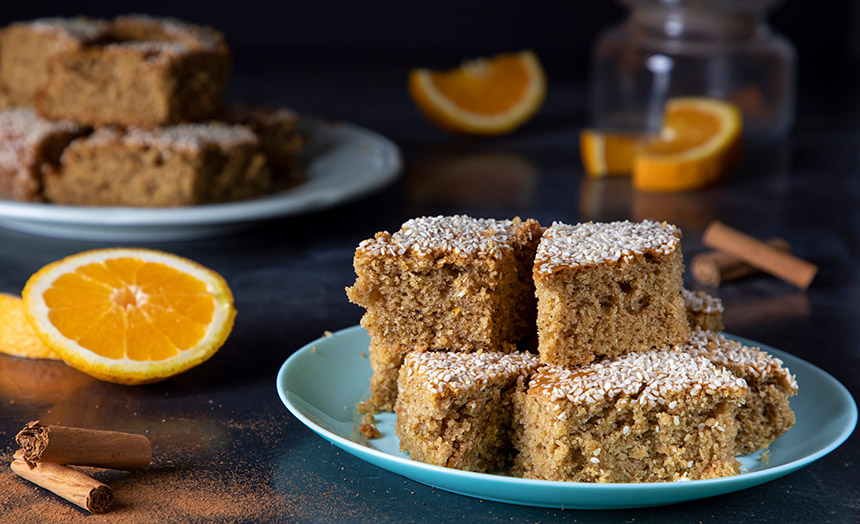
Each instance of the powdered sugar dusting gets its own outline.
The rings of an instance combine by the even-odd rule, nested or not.
[[[701,313],[713,313],[718,312],[722,313],[724,309],[721,299],[712,296],[704,292],[700,291],[694,292],[685,288],[682,292],[685,302],[685,307],[690,310]]]
[[[479,388],[501,379],[508,379],[511,383],[519,377],[528,377],[540,364],[538,357],[527,353],[505,353],[493,352],[471,353],[447,352],[412,352],[406,356],[401,373],[405,373],[410,377],[415,376],[422,379],[431,393],[440,393],[446,391],[454,393],[474,388]]]
[[[183,150],[195,153],[208,146],[213,145],[225,150],[241,145],[257,143],[257,137],[251,130],[243,126],[208,123],[206,124],[181,124],[153,129],[132,128],[124,132],[116,128],[106,127],[100,128],[86,139],[86,145],[98,147],[120,143],[135,147],[153,147],[161,149]]]
[[[169,37],[174,38],[179,42],[196,50],[203,49],[214,50],[224,45],[224,39],[221,33],[211,28],[193,25],[174,18],[166,17],[157,17],[143,14],[121,15],[114,20],[117,25],[137,25],[151,28],[162,32]]]
[[[32,166],[35,161],[39,144],[55,133],[75,133],[82,132],[84,128],[72,122],[64,121],[52,121],[41,118],[31,108],[16,108],[0,112],[0,169],[9,170],[18,170],[19,168]]]
[[[747,390],[746,382],[726,370],[714,366],[708,359],[672,349],[663,349],[631,354],[612,360],[606,360],[578,368],[567,368],[548,366],[541,368],[531,381],[529,393],[543,395],[554,401],[591,404],[624,395],[643,405],[665,404],[667,398],[683,393],[691,395],[706,394],[717,394],[733,396],[744,396]]]
[[[409,220],[402,225],[401,229],[392,235],[386,232],[378,233],[375,238],[363,241],[359,244],[358,251],[373,255],[400,256],[410,253],[419,256],[446,255],[465,256],[490,256],[501,258],[503,252],[512,250],[518,231],[524,225],[519,219],[511,220],[478,219],[463,215],[451,216],[422,217]]]
[[[551,273],[559,269],[592,266],[608,262],[629,262],[635,257],[646,253],[659,254],[669,254],[680,248],[680,231],[673,225],[646,220],[641,222],[582,223],[572,226],[557,221],[545,231],[537,251],[535,263],[535,273]]]
[[[739,376],[749,379],[764,382],[775,381],[779,383],[792,394],[796,393],[798,386],[795,378],[781,360],[755,347],[747,346],[737,341],[729,339],[718,333],[695,328],[688,342],[681,347],[682,350],[696,357],[705,357],[718,366],[724,367]]]
[[[82,17],[74,18],[63,18],[51,17],[49,18],[41,18],[22,23],[24,25],[29,26],[32,30],[42,32],[53,32],[61,34],[82,44],[94,41],[103,38],[108,28],[108,23],[103,20],[91,19]]]

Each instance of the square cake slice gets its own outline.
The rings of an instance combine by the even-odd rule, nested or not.
[[[86,128],[71,122],[46,120],[36,115],[34,111],[28,108],[16,108],[0,112],[0,198],[23,201],[42,201],[43,172],[48,168],[57,164],[63,151],[72,140],[84,134]]]
[[[455,349],[461,351],[513,349],[514,344],[534,331],[535,301],[531,270],[541,229],[537,221],[478,219],[465,216],[438,216],[410,219],[395,233],[382,232],[358,245],[354,259],[357,282],[346,291],[350,300],[367,309],[361,321],[371,336],[389,345],[398,344],[417,350]]]
[[[688,322],[691,328],[699,327],[705,330],[712,331],[720,331],[724,330],[723,317],[724,308],[721,300],[706,293],[701,291],[694,292],[687,289],[682,289]]]
[[[36,93],[35,104],[40,113],[50,118],[69,119],[93,125],[116,125],[152,127],[214,118],[220,108],[230,68],[230,53],[221,33],[211,28],[197,26],[168,18],[158,18],[142,15],[121,16],[108,23],[105,33],[98,39],[65,49],[51,56],[44,85]]]
[[[255,134],[246,127],[220,124],[181,124],[152,130],[134,128],[123,130],[107,127],[98,128],[92,135],[73,141],[62,155],[59,168],[45,176],[45,195],[51,202],[70,205],[171,207],[244,199],[263,194],[269,187],[269,174]]]
[[[37,94],[47,83],[50,62],[56,55],[81,49],[86,45],[106,38],[109,32],[109,22],[80,17],[78,18],[43,18],[25,22],[14,23],[0,30],[0,88],[12,105],[33,105]]]
[[[408,351],[446,350],[459,351],[513,351],[518,341],[533,335],[536,312],[534,290],[531,275],[534,255],[542,230],[536,221],[477,219],[465,216],[439,216],[410,219],[395,233],[382,232],[360,243],[353,258],[357,278],[355,284],[346,290],[349,300],[367,309],[361,321],[371,337],[370,358],[374,374],[371,380],[371,397],[362,408],[375,403],[375,409],[390,410],[397,394],[397,370]]]
[[[732,457],[737,429],[736,412],[745,399],[748,389],[743,379],[715,366],[707,359],[671,349],[625,355],[613,360],[606,360],[578,368],[543,367],[533,376],[526,391],[517,391],[514,396],[514,440],[517,451],[513,473],[528,478],[564,481],[595,482],[649,482],[706,479],[738,474],[740,464]]]
[[[541,361],[560,366],[573,366],[586,364],[596,359],[680,344],[686,341],[689,333],[683,298],[681,294],[683,266],[679,230],[670,224],[647,221],[641,222],[583,223],[572,226],[557,222],[545,231],[537,251],[534,267],[534,279],[538,301],[537,323]]]
[[[795,378],[781,360],[755,347],[751,347],[714,332],[701,330],[697,328],[693,332],[689,342],[683,346],[683,350],[693,355],[707,358],[716,365],[724,368],[746,381],[749,387],[749,392],[746,401],[737,414],[739,428],[735,444],[735,455],[742,455],[766,448],[775,440],[789,430],[795,424],[795,415],[789,404],[789,398],[797,393],[798,388]]]
[[[539,365],[539,359],[532,354],[488,352],[472,353],[440,352],[412,352],[407,355],[399,374],[399,392],[395,409],[397,416],[395,431],[400,440],[401,450],[408,452],[411,459],[440,466],[479,472],[498,470],[504,465],[511,451],[512,394]]]
[[[252,129],[259,137],[261,147],[266,156],[272,175],[274,190],[287,188],[302,183],[303,177],[298,162],[307,142],[307,136],[298,130],[298,115],[293,111],[284,107],[242,103],[227,105],[221,117],[228,123],[244,125]]]

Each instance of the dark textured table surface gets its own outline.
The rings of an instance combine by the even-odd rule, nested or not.
[[[301,111],[360,123],[391,137],[403,150],[407,168],[397,182],[374,195],[332,210],[270,222],[226,238],[146,245],[189,257],[222,273],[233,289],[239,314],[231,338],[213,358],[197,368],[157,385],[127,387],[99,382],[57,363],[0,357],[0,459],[10,460],[15,433],[29,420],[141,432],[151,436],[156,456],[152,467],[141,473],[95,473],[114,485],[117,511],[85,521],[152,522],[637,522],[860,522],[860,438],[855,434],[837,450],[805,468],[759,487],[708,499],[659,508],[594,511],[544,509],[481,501],[425,486],[363,462],[322,440],[287,412],[274,391],[277,368],[293,351],[324,333],[357,324],[363,311],[347,301],[343,288],[353,282],[352,255],[358,242],[379,230],[394,230],[406,219],[417,215],[463,213],[490,217],[534,217],[542,222],[649,218],[669,220],[684,229],[683,248],[687,259],[704,249],[699,240],[704,227],[715,218],[760,238],[780,236],[788,240],[796,253],[820,266],[820,274],[805,293],[769,276],[753,277],[708,290],[725,300],[727,331],[785,350],[825,369],[856,395],[860,388],[860,130],[856,107],[804,94],[794,134],[778,146],[751,146],[733,177],[718,187],[692,193],[661,195],[634,193],[624,180],[595,185],[585,180],[578,157],[578,132],[586,121],[584,98],[574,82],[551,81],[548,101],[539,116],[515,134],[493,140],[446,135],[427,124],[410,103],[404,87],[406,67],[319,63],[252,75],[239,71],[232,94],[291,104]],[[107,244],[30,236],[0,229],[0,292],[19,293],[30,274],[54,259]],[[84,521],[84,513],[13,478],[3,466],[0,475],[0,522]]]

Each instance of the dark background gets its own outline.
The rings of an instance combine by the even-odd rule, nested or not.
[[[481,1],[471,0],[437,0],[433,2],[405,2],[397,0],[355,1],[266,2],[257,0],[233,2],[185,2],[154,0],[145,2],[49,1],[27,2],[4,2],[0,23],[50,16],[73,16],[110,17],[118,14],[139,12],[174,17],[214,27],[224,32],[233,50],[236,73],[261,73],[261,66],[276,74],[288,61],[343,60],[356,67],[384,61],[402,63],[406,67],[431,66],[452,67],[464,58],[531,48],[544,60],[549,77],[586,82],[589,50],[600,31],[624,18],[625,9],[620,3],[607,0],[594,1],[516,0]],[[840,86],[849,77],[853,78],[860,48],[860,2],[848,0],[792,1],[777,6],[769,16],[773,28],[789,38],[798,49],[801,87],[829,90]]]

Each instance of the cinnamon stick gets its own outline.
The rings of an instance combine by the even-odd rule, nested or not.
[[[92,513],[102,513],[107,511],[113,499],[112,491],[108,486],[77,470],[63,465],[46,462],[42,462],[31,467],[23,458],[23,453],[19,450],[14,457],[11,468],[17,475],[35,484],[56,494],[66,500]]]
[[[53,425],[42,425],[36,420],[26,425],[16,436],[16,440],[22,449],[22,458],[31,468],[40,462],[46,462],[127,470],[143,469],[151,462],[151,444],[147,437],[137,434]]]
[[[802,289],[808,287],[818,270],[817,266],[790,254],[781,252],[756,239],[714,220],[706,229],[703,235],[703,243],[711,247],[730,253],[755,267],[789,282]]]
[[[758,273],[760,270],[748,264],[741,259],[725,251],[712,251],[695,255],[691,260],[690,267],[692,275],[696,281],[704,285],[716,287],[723,282]],[[782,238],[772,238],[764,242],[769,246],[782,252],[790,252],[790,244]]]

